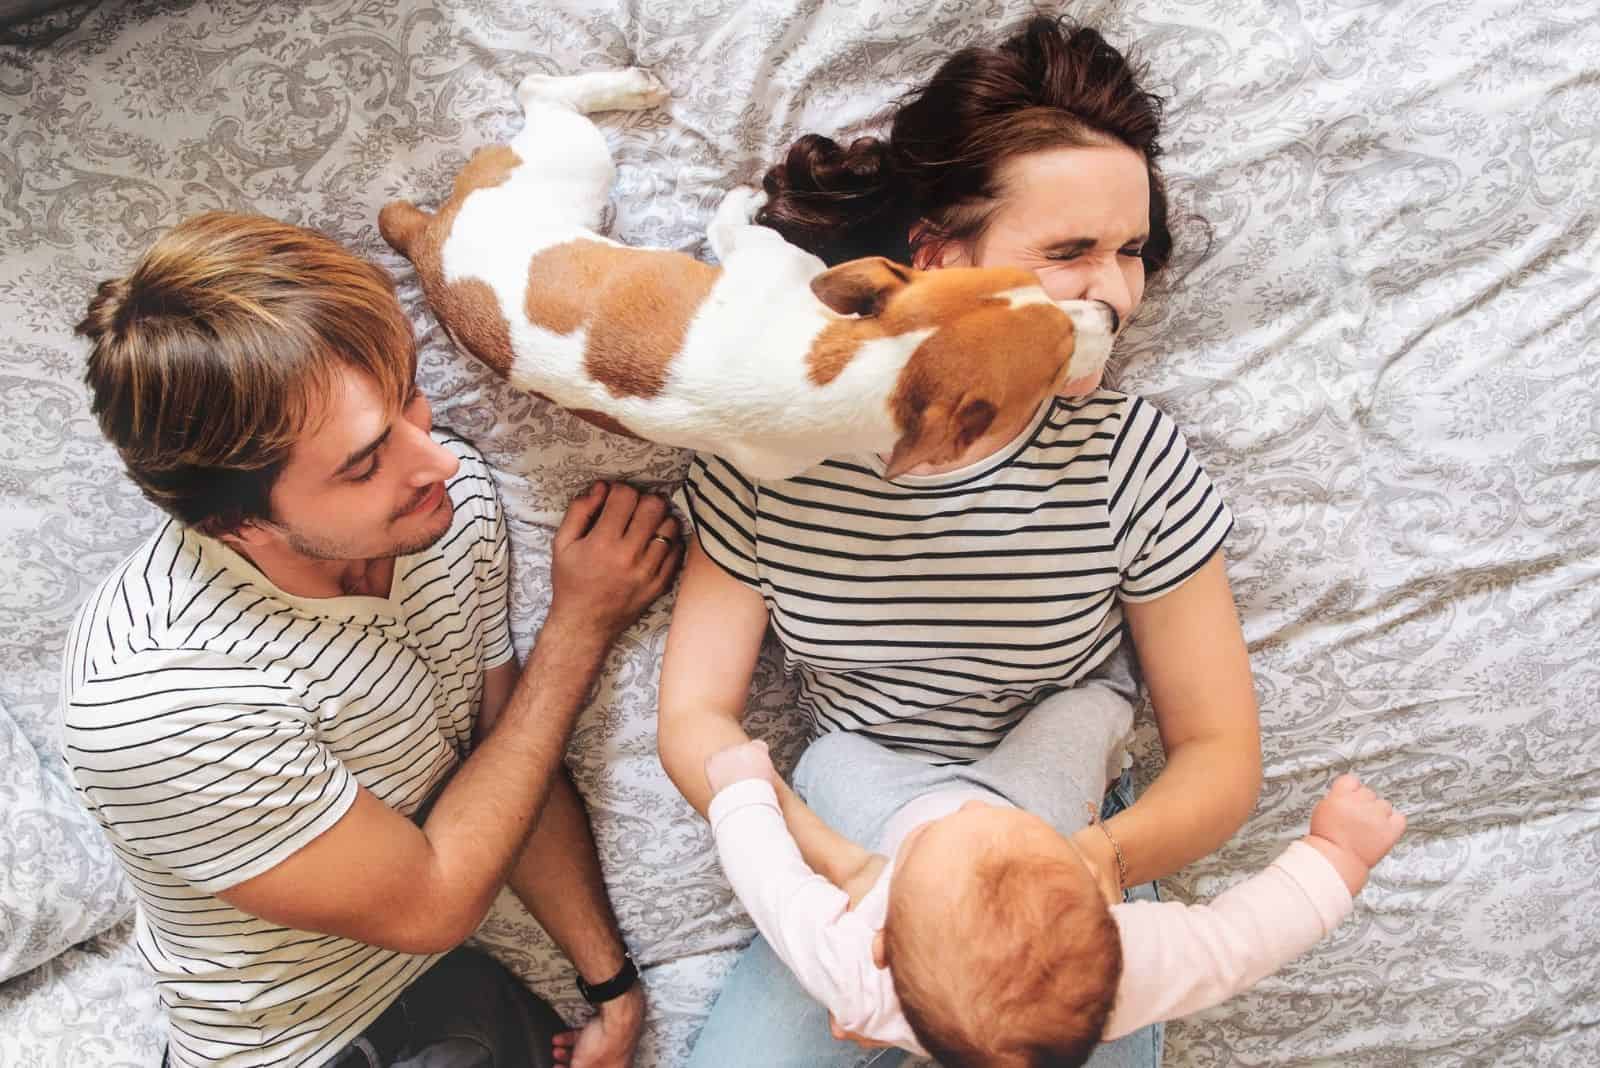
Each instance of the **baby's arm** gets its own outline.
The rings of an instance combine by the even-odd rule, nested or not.
[[[1123,977],[1103,1038],[1114,1039],[1153,1022],[1174,1019],[1216,1005],[1252,986],[1317,944],[1353,909],[1353,895],[1363,887],[1370,869],[1388,853],[1404,830],[1405,818],[1350,774],[1336,780],[1312,814],[1312,834],[1294,843],[1265,871],[1227,890],[1208,905],[1139,902],[1114,906],[1111,911],[1122,933]]]
[[[786,821],[773,783],[787,791],[772,768],[764,743],[750,742],[722,750],[707,759],[706,770],[713,796],[708,813],[721,862],[734,890],[764,937],[806,990],[842,1020],[871,1020],[884,1008],[895,1005],[888,971],[878,968],[871,957],[872,931],[864,920],[851,913],[852,898],[834,882],[809,866]],[[880,874],[885,861],[840,837],[794,797],[802,812],[801,822],[812,849],[827,865],[854,869],[846,874],[857,875],[870,868]]]
[[[708,758],[706,765],[708,780],[713,795],[736,782],[748,779],[761,779],[771,784],[778,798],[783,818],[806,864],[830,882],[846,891],[853,907],[874,883],[886,863],[886,857],[872,853],[835,831],[816,815],[774,770],[766,742],[750,741],[720,750]]]

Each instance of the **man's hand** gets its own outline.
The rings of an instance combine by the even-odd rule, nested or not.
[[[660,496],[642,494],[625,484],[601,482],[573,502],[560,525],[553,544],[552,576],[553,598],[548,620],[587,629],[609,643],[628,627],[668,587],[681,559],[677,522]]]
[[[763,741],[751,740],[718,750],[706,759],[705,767],[707,779],[713,796],[729,785],[747,779],[758,779],[772,783],[776,789],[778,776],[771,762],[767,744]]]
[[[557,1034],[553,1041],[552,1053],[557,1065],[569,1065],[573,1068],[627,1068],[632,1064],[641,1035],[644,1019],[644,999],[642,986],[636,985],[626,993],[601,1005],[593,1018],[581,1028]]]

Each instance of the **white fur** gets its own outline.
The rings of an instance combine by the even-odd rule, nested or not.
[[[1111,316],[1108,306],[1097,301],[1077,300],[1055,302],[1072,319],[1075,329],[1075,345],[1066,376],[1069,380],[1097,374],[1102,371],[1109,357],[1115,338],[1111,328]]]

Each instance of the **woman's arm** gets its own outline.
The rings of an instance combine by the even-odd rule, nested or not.
[[[749,739],[742,726],[748,700],[749,687],[768,622],[767,608],[759,591],[728,574],[705,554],[695,537],[690,537],[669,631],[660,684],[658,735],[658,751],[664,769],[685,798],[704,817],[712,796],[705,772],[706,759],[713,753]]]
[[[1190,578],[1168,594],[1151,601],[1123,605],[1139,661],[1149,689],[1166,758],[1166,767],[1133,806],[1106,822],[1106,828],[1122,848],[1129,886],[1166,876],[1216,849],[1233,835],[1255,807],[1262,777],[1258,713],[1243,636],[1220,549]],[[1099,828],[1089,826],[1074,837],[1106,881],[1116,881],[1119,866],[1111,843]]]

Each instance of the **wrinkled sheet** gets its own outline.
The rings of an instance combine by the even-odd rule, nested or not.
[[[1314,798],[1339,770],[1359,770],[1409,813],[1412,829],[1335,938],[1249,995],[1169,1030],[1169,1065],[1559,1065],[1600,1063],[1600,844],[1599,642],[1600,592],[1600,239],[1600,13],[1589,0],[1465,0],[1430,5],[1328,0],[1239,5],[1206,0],[1116,0],[1070,6],[1121,45],[1136,42],[1169,106],[1166,166],[1179,225],[1179,259],[1121,347],[1121,381],[1177,418],[1238,516],[1227,551],[1263,707],[1267,782],[1255,817],[1224,850],[1167,882],[1178,896],[1206,896],[1269,859],[1303,827]],[[475,439],[500,471],[515,544],[515,633],[525,653],[549,598],[547,542],[565,503],[598,475],[670,488],[686,457],[605,434],[506,388],[450,346],[421,305],[413,275],[377,238],[374,214],[392,196],[437,199],[471,151],[519,128],[512,88],[522,74],[644,64],[673,91],[665,110],[604,119],[621,167],[614,199],[616,236],[704,255],[703,228],[725,187],[750,180],[800,131],[869,132],[890,100],[949,52],[1029,10],[1020,0],[554,3],[172,1],[73,6],[0,36],[0,665],[0,697],[36,747],[53,756],[59,651],[71,613],[156,519],[123,477],[89,416],[73,324],[96,280],[121,272],[161,229],[205,208],[252,209],[325,230],[396,270],[424,338],[421,376],[443,422]],[[570,759],[590,805],[616,910],[652,992],[643,1065],[680,1064],[723,974],[752,931],[722,880],[708,837],[656,764],[653,717],[668,598],[623,639],[575,736]],[[163,1025],[122,926],[0,987],[0,1060],[7,1064],[154,1064]],[[570,1013],[579,1007],[562,964],[515,902],[503,897],[479,937]],[[771,655],[756,681],[754,722],[790,760],[805,739]],[[1160,766],[1148,723],[1141,776]]]

